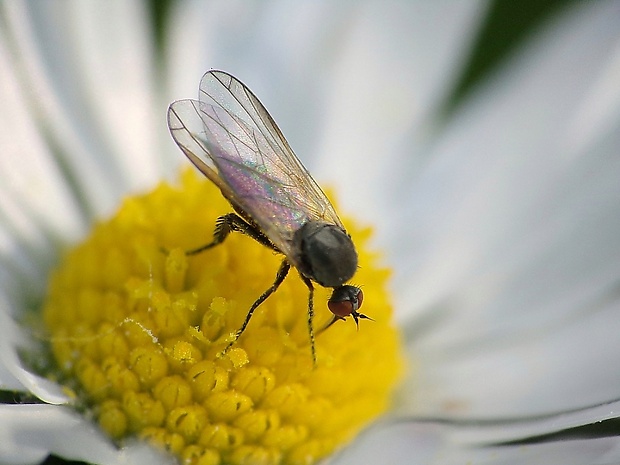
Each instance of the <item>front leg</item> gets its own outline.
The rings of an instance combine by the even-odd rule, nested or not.
[[[313,363],[313,365],[316,369],[317,363],[315,344],[315,337],[313,328],[313,324],[314,312],[313,303],[314,287],[310,279],[300,274],[301,278],[308,288],[309,292],[308,303],[308,321],[307,319],[310,340],[311,348],[311,352]]]

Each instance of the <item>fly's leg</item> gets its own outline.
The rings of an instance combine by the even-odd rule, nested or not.
[[[318,330],[317,335],[318,335],[324,332],[325,331],[335,323],[340,320],[346,321],[346,318],[341,316],[335,315],[333,315],[333,317],[331,321],[324,327]]]
[[[186,251],[186,255],[196,255],[213,247],[222,243],[231,232],[240,232],[249,236],[261,244],[277,251],[275,247],[261,231],[256,227],[246,221],[233,212],[219,217],[216,221],[213,237],[213,241],[207,244],[191,250]]]
[[[226,347],[222,353],[226,353],[230,348],[240,337],[246,328],[256,308],[266,300],[271,294],[275,292],[284,280],[290,269],[290,265],[286,259],[284,259],[276,275],[275,282],[264,292],[259,297],[251,306],[241,327],[235,334],[234,338]]]
[[[212,248],[222,243],[231,232],[240,232],[252,238],[261,244],[277,252],[280,252],[268,238],[253,224],[245,220],[235,213],[230,213],[219,217],[216,221],[213,237],[213,241],[205,245],[185,252],[188,255],[195,255]],[[277,290],[287,275],[291,265],[284,259],[277,273],[273,284],[252,304],[240,329],[236,331],[234,338],[226,347],[223,352],[224,353],[229,350],[242,334],[246,328],[256,308],[266,300],[271,294]]]
[[[310,279],[302,275],[300,275],[302,279],[308,288],[309,292],[308,303],[308,325],[309,333],[311,348],[311,352],[313,363],[313,365],[316,369],[317,363],[315,344],[315,336],[313,328],[313,324],[314,312],[313,303],[314,287]]]
[[[354,320],[358,330],[359,330],[359,319],[365,319],[375,321],[370,317],[364,314],[362,314],[356,311],[354,311],[350,314]],[[316,334],[319,335],[325,331],[335,323],[340,320],[346,321],[346,317],[334,315],[332,319],[326,326],[319,330]]]

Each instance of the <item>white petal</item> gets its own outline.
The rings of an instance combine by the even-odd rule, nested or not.
[[[79,460],[104,465],[137,464],[163,464],[170,463],[170,458],[161,456],[143,444],[137,444],[119,449],[112,444],[94,426],[81,416],[65,407],[46,405],[0,405],[0,462],[15,465],[40,463],[48,454],[52,453],[69,460]]]
[[[156,123],[158,117],[154,111],[151,54],[148,39],[146,13],[137,2],[51,2],[29,5],[22,2],[6,3],[7,36],[14,49],[12,65],[16,70],[32,111],[40,117],[38,124],[63,164],[77,195],[91,214],[108,214],[128,188],[142,186],[153,180],[157,171],[154,156],[157,146]],[[165,131],[163,105],[159,124],[160,132]]]
[[[79,207],[67,184],[63,173],[38,126],[36,115],[29,111],[29,96],[25,90],[15,63],[18,58],[7,46],[8,37],[0,32],[0,85],[0,100],[2,104],[0,111],[0,192],[0,247],[3,257],[10,251],[21,247],[31,249],[42,249],[49,246],[50,237],[59,236],[74,237],[84,229]]]
[[[50,10],[65,7],[72,20],[75,30],[68,40],[74,43],[71,57],[80,65],[80,76],[85,93],[84,97],[96,112],[96,124],[100,131],[108,153],[116,161],[123,176],[131,189],[144,188],[150,185],[161,176],[158,142],[170,137],[165,123],[165,107],[155,100],[156,85],[153,43],[150,17],[144,3],[119,0],[102,2],[77,0],[68,4],[64,1],[50,6]]]
[[[418,411],[430,414],[485,415],[527,415],[587,405],[616,397],[620,380],[620,363],[614,355],[620,349],[617,286],[620,269],[620,136],[620,98],[610,82],[618,82],[618,59],[620,47],[619,4],[610,1],[578,5],[537,39],[451,121],[441,139],[430,148],[429,163],[421,172],[402,173],[399,195],[409,210],[394,238],[394,260],[410,273],[401,275],[399,307],[418,314],[411,324],[413,345],[421,364]],[[574,130],[584,111],[603,124]]]
[[[450,447],[447,441],[447,429],[439,425],[410,422],[397,424],[379,423],[363,433],[351,444],[325,462],[330,465],[367,464],[380,465],[401,465],[433,464],[436,457]]]
[[[407,422],[378,424],[357,438],[353,444],[331,459],[326,462],[331,465],[343,465],[365,463],[376,465],[437,465],[488,464],[499,465],[530,464],[563,465],[604,464],[618,463],[620,459],[620,440],[617,436],[588,438],[572,437],[561,440],[548,439],[538,443],[522,443],[495,445],[473,444],[462,439],[470,433],[475,434],[478,427],[474,424],[453,424],[411,421]]]
[[[33,350],[33,341],[41,335],[35,334],[25,334],[25,329],[19,327],[11,317],[11,313],[19,305],[14,301],[10,301],[6,292],[0,298],[0,388],[5,389],[31,393],[45,402],[56,404],[65,403],[69,400],[59,385],[35,374],[29,368],[24,366],[18,354],[18,350]]]
[[[50,402],[60,402],[66,400],[57,386],[32,374],[21,366],[16,349],[28,346],[28,340],[13,320],[23,318],[23,310],[37,304],[37,300],[44,290],[47,269],[55,256],[58,237],[75,238],[84,230],[84,224],[79,207],[65,181],[64,176],[40,132],[34,115],[28,112],[28,99],[24,93],[13,63],[15,58],[6,46],[6,37],[0,33],[0,81],[4,83],[0,88],[0,99],[2,106],[0,113],[0,147],[3,154],[0,158],[0,385],[3,389],[26,390]]]
[[[386,209],[396,210],[393,197],[384,195],[386,184],[390,182],[394,163],[398,161],[403,149],[402,143],[405,136],[415,133],[417,138],[423,135],[430,116],[442,102],[458,74],[469,49],[480,19],[486,8],[486,3],[480,2],[367,2],[350,16],[346,33],[341,36],[336,50],[331,52],[330,63],[334,68],[327,77],[330,81],[325,84],[326,99],[322,102],[324,110],[320,117],[322,124],[319,130],[321,142],[318,148],[321,164],[315,175],[335,185],[342,194],[346,209],[355,212],[357,216],[376,222],[383,218]],[[378,225],[379,233],[383,236],[384,230]]]
[[[528,440],[532,443],[534,439],[551,441],[555,439],[573,439],[577,437],[593,437],[608,435],[614,435],[613,424],[616,424],[620,415],[620,401],[615,401],[581,409],[538,417],[526,418],[518,420],[478,422],[474,420],[462,424],[458,422],[452,424],[452,436],[456,442],[467,444],[492,444],[524,442]]]

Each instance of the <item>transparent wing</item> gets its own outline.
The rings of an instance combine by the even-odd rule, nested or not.
[[[168,110],[168,124],[174,140],[197,168],[219,187],[225,197],[254,221],[276,246],[294,262],[292,251],[293,233],[309,220],[323,221],[344,228],[328,199],[293,152],[276,124],[262,104],[248,88],[229,74],[219,71],[210,71],[202,77],[200,88],[200,101],[182,100],[173,103]]]

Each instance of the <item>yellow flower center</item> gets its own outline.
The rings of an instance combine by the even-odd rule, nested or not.
[[[313,367],[307,324],[308,290],[296,273],[291,273],[279,289],[256,310],[245,332],[225,354],[221,354],[258,296],[272,284],[282,257],[243,234],[231,234],[224,243],[197,255],[186,256],[185,252],[211,241],[216,217],[232,210],[212,183],[188,171],[177,188],[164,182],[148,195],[127,199],[113,219],[95,226],[87,241],[70,251],[52,276],[43,315],[60,374],[92,410],[102,429],[117,440],[136,435],[170,451],[186,464],[312,464],[351,439],[367,423],[385,410],[402,367],[399,339],[391,320],[392,312],[385,286],[390,272],[377,267],[378,256],[365,250],[370,231],[353,227],[349,230],[359,251],[360,268],[354,279],[364,287],[364,312],[375,321],[362,320],[358,331],[350,318],[321,331],[332,319],[326,303],[332,289],[318,288],[314,298],[317,366]]]

